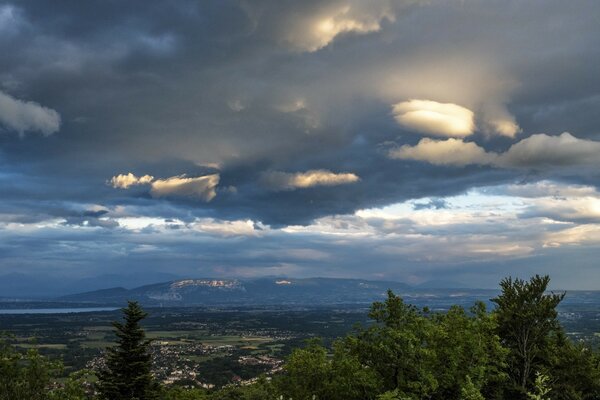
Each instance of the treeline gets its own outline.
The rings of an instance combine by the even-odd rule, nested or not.
[[[272,377],[262,377],[256,383],[246,386],[231,386],[213,391],[160,386],[151,375],[147,341],[139,323],[146,315],[137,303],[131,303],[124,311],[124,321],[114,323],[118,342],[107,354],[106,368],[97,375],[98,381],[91,384],[87,371],[82,371],[57,384],[54,378],[60,370],[60,364],[45,359],[34,351],[20,353],[6,343],[0,344],[0,400],[38,399],[161,400],[368,400],[501,400],[575,400],[600,399],[600,355],[582,343],[574,343],[568,339],[557,318],[556,309],[565,294],[546,293],[550,278],[535,276],[528,281],[508,279],[501,281],[501,294],[492,300],[497,306],[490,312],[483,303],[477,303],[469,310],[456,306],[442,314],[410,305],[390,291],[385,301],[373,303],[369,315],[373,323],[356,329],[327,349],[317,340],[312,340],[303,348],[294,350],[287,360],[283,372]]]

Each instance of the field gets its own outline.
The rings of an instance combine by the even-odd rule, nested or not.
[[[282,361],[294,347],[301,346],[307,338],[320,337],[327,344],[351,331],[355,323],[368,324],[367,307],[355,306],[322,307],[290,309],[267,308],[237,309],[225,308],[148,308],[149,316],[143,323],[150,340],[155,373],[163,382],[210,387],[248,380],[264,373],[275,373],[280,369]],[[83,368],[97,370],[103,366],[102,352],[116,341],[111,322],[121,318],[119,310],[101,312],[46,315],[42,314],[0,315],[0,330],[8,333],[12,342],[21,349],[37,348],[43,354],[62,359],[67,367],[65,373]],[[600,342],[600,314],[595,296],[574,293],[560,307],[559,319],[574,340],[585,340],[597,346]],[[448,299],[433,303],[429,297],[423,305],[442,310],[448,306]],[[465,306],[475,299],[460,299]]]
[[[182,308],[178,309],[149,309],[150,315],[143,323],[150,341],[156,375],[166,383],[178,382],[200,386],[223,385],[253,378],[262,373],[273,373],[280,368],[282,361],[293,347],[301,345],[305,339],[316,336],[322,337],[327,342],[349,331],[355,321],[365,320],[365,310],[327,309],[299,310],[219,310]],[[66,367],[65,373],[83,368],[94,370],[102,367],[102,353],[108,347],[113,345],[116,339],[110,322],[121,318],[118,311],[50,315],[0,315],[0,329],[11,335],[11,341],[21,349],[35,348],[46,355],[64,360]]]

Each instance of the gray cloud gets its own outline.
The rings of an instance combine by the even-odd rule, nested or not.
[[[40,223],[39,227],[17,236],[7,230],[0,269],[30,271],[52,270],[63,258],[70,271],[97,271],[109,264],[159,270],[174,263],[166,255],[152,254],[150,245],[180,257],[182,275],[218,273],[219,254],[228,256],[221,265],[229,273],[277,271],[309,275],[359,274],[367,258],[382,266],[374,274],[414,279],[446,267],[389,250],[400,242],[390,242],[379,256],[370,240],[352,244],[354,251],[316,235],[304,241],[258,228],[314,227],[316,221],[336,217],[337,224],[369,230],[369,223],[344,220],[359,210],[377,209],[415,199],[443,199],[483,187],[548,180],[594,189],[600,185],[597,163],[600,47],[596,5],[537,0],[507,5],[506,1],[352,1],[348,0],[161,2],[136,0],[123,3],[24,0],[0,5],[0,89],[28,118],[0,119],[3,131],[39,132],[43,135],[0,134],[0,219],[7,224]],[[436,127],[431,118],[399,118],[393,107],[413,99],[460,106],[473,113],[461,135],[447,139],[447,114]],[[311,171],[353,174],[361,179],[334,186],[321,184],[300,190],[296,174]],[[267,256],[274,248],[313,248],[328,255],[326,264]],[[126,234],[128,220],[175,221],[166,229],[147,226],[142,236],[147,243]],[[484,258],[484,240],[471,231],[452,243]],[[383,220],[369,222],[391,235],[416,229],[413,223]],[[582,254],[595,255],[594,230],[587,225],[568,237],[584,237]],[[595,224],[593,214],[577,216],[552,208],[562,224]],[[474,281],[478,260],[474,255],[468,268],[457,259],[447,273],[463,273]],[[118,190],[105,182],[119,172],[132,172],[111,184],[123,187],[148,175],[162,178]],[[210,230],[221,239],[213,248],[198,240]],[[515,230],[497,220],[495,235],[509,237]],[[197,178],[218,175],[218,180],[170,181],[168,177]],[[411,248],[428,250],[426,243],[407,236]],[[23,253],[36,242],[40,247],[21,262]],[[564,245],[542,251],[568,254]],[[533,221],[541,211],[541,206],[527,211]],[[104,215],[83,215],[90,210],[109,210]],[[505,252],[527,248],[506,244]],[[510,265],[526,268],[515,257]],[[59,120],[50,118],[53,109],[60,113]],[[564,235],[547,243],[563,243]],[[198,230],[184,228],[196,222]],[[261,248],[260,257],[249,248]]]
[[[34,102],[21,101],[10,96],[0,91],[0,123],[10,130],[14,130],[22,134],[28,131],[38,131],[45,135],[49,135],[59,130],[61,121],[60,116],[56,111],[40,105]]]
[[[588,166],[598,168],[600,164],[600,142],[596,141],[577,138],[566,132],[558,136],[552,136],[544,134],[535,134],[514,144],[504,153],[489,152],[472,142],[465,142],[459,139],[438,140],[422,139],[416,146],[404,145],[399,148],[390,150],[389,157],[396,159],[404,159],[424,161],[434,164],[463,166],[471,164],[490,165],[507,168],[522,168],[558,170],[565,168]]]

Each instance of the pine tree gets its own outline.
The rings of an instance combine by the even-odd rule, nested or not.
[[[127,308],[122,309],[124,316],[124,323],[118,322],[113,322],[117,339],[117,345],[107,349],[106,368],[99,373],[99,380],[98,387],[101,399],[110,400],[149,400],[158,398],[158,385],[151,373],[151,358],[148,350],[150,341],[145,339],[145,333],[139,322],[147,316],[138,303],[129,301]]]

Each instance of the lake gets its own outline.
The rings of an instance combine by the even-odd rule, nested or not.
[[[0,309],[0,315],[3,314],[55,314],[78,313],[96,312],[107,311],[113,311],[119,309],[115,307],[90,307],[88,308],[48,308],[26,309]]]

